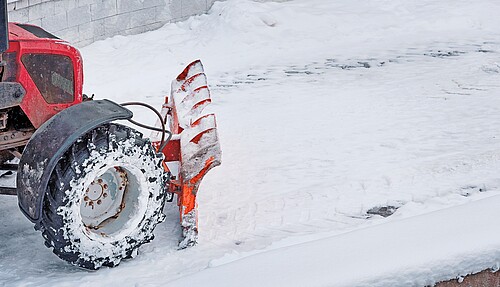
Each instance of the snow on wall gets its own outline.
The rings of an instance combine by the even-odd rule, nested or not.
[[[68,41],[77,46],[84,46],[98,40],[104,39],[116,35],[123,35],[136,34],[156,29],[168,22],[173,22],[185,19],[190,16],[207,12],[215,0],[8,0],[9,21],[16,22],[34,24],[42,27],[57,36]]]

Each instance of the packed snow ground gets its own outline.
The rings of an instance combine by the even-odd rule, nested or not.
[[[88,272],[67,265],[44,247],[42,238],[18,210],[16,199],[4,196],[0,202],[0,285],[13,286],[164,286],[168,283],[195,283],[204,278],[223,279],[225,269],[242,274],[269,260],[284,258],[301,267],[302,277],[314,276],[316,268],[323,266],[326,282],[310,280],[310,285],[356,285],[365,271],[361,268],[334,270],[331,258],[306,267],[311,258],[303,250],[332,254],[339,250],[364,250],[341,260],[349,266],[360,266],[370,251],[390,250],[399,236],[435,236],[431,227],[428,234],[411,234],[411,224],[427,226],[441,220],[456,228],[468,217],[459,216],[462,210],[472,214],[493,214],[500,190],[500,96],[500,18],[498,1],[426,1],[297,0],[280,3],[262,3],[245,0],[216,2],[208,15],[197,16],[141,35],[114,38],[92,44],[81,50],[85,61],[85,93],[120,102],[140,100],[160,107],[170,88],[170,81],[192,60],[202,58],[211,87],[213,102],[209,109],[217,114],[224,164],[209,173],[201,186],[199,195],[200,245],[177,252],[176,245],[180,232],[174,205],[167,206],[167,221],[156,228],[156,240],[142,248],[137,259],[124,262],[117,268]],[[463,268],[462,273],[493,266],[497,254],[473,265],[455,264],[460,250],[471,245],[457,244],[446,261],[429,270],[427,261],[406,261],[410,276],[395,282],[393,286],[434,279],[450,274],[448,267]],[[392,216],[384,218],[366,213],[374,207],[389,205],[398,208]],[[495,231],[490,231],[477,254],[497,249],[500,239],[494,240]],[[278,266],[265,265],[277,273],[269,285],[287,281],[288,271]],[[421,252],[430,259],[437,245],[447,240],[427,241]],[[154,115],[134,109],[138,121],[154,123]],[[365,283],[385,275],[376,274],[363,279]],[[397,265],[385,260],[381,264],[389,269]],[[251,281],[241,281],[239,286],[254,286]],[[482,230],[494,229],[493,221]],[[338,278],[355,278],[343,282]]]

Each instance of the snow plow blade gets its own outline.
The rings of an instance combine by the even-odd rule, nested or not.
[[[181,225],[183,229],[183,240],[179,243],[179,248],[185,248],[196,244],[198,235],[197,218],[197,207],[196,198],[199,186],[203,178],[209,170],[221,164],[221,151],[217,131],[215,114],[202,114],[205,107],[211,102],[209,90],[202,63],[197,60],[187,66],[181,74],[172,82],[171,95],[166,97],[161,113],[167,129],[172,133],[172,137],[162,151],[165,157],[164,161],[165,167],[172,175],[169,185],[169,191],[177,195],[177,203],[179,207]],[[151,138],[157,139],[161,136],[156,132]],[[154,145],[159,148],[160,142],[156,141]],[[161,126],[158,121],[157,127]]]

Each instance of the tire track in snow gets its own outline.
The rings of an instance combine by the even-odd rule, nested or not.
[[[216,79],[220,82],[215,82],[216,90],[227,89],[234,87],[259,83],[265,81],[275,82],[283,80],[283,74],[287,77],[298,77],[322,75],[333,69],[349,71],[360,69],[383,68],[392,65],[419,62],[425,62],[432,59],[453,60],[462,57],[485,54],[500,54],[500,43],[492,41],[484,41],[481,43],[472,43],[464,45],[460,45],[453,43],[434,43],[435,48],[408,48],[405,52],[397,51],[389,51],[385,54],[378,57],[358,58],[355,57],[346,59],[328,58],[323,61],[317,61],[303,65],[291,65],[287,67],[281,67],[273,66],[265,68],[257,68],[245,74],[239,73],[226,73],[225,77],[220,77]],[[482,70],[487,73],[500,73],[500,63],[491,63],[493,64],[483,66]],[[484,88],[471,87],[456,83],[459,88],[465,90],[484,90]]]

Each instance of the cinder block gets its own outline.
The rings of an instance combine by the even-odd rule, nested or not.
[[[153,7],[136,11],[129,13],[130,23],[129,29],[141,26],[144,26],[156,22],[155,15],[155,8]]]
[[[90,5],[96,2],[95,0],[69,0],[72,1],[76,1],[74,2],[78,1],[77,6],[81,6],[79,7],[83,6]]]
[[[94,35],[93,21],[88,23],[85,23],[81,25],[78,26],[78,32],[80,41],[83,40],[88,40],[93,39]]]
[[[39,4],[43,1],[39,0],[29,0],[29,6],[35,5],[38,4]]]
[[[34,25],[38,26],[41,26],[41,19],[34,19],[36,20],[31,20],[26,23]]]
[[[46,17],[42,19],[41,23],[43,28],[50,32],[53,31],[57,31],[68,27],[67,15],[66,13],[62,13],[62,14],[55,15]]]
[[[27,23],[29,20],[28,11],[29,13],[28,9],[19,9],[21,10],[16,10],[8,12],[9,21],[14,22],[23,23]]]
[[[58,14],[65,13],[70,10],[75,9],[77,6],[78,8],[77,1],[75,0],[55,0],[55,14]]]
[[[183,18],[182,17],[182,0],[170,0],[170,6],[169,4],[170,14],[174,20]]]
[[[149,31],[155,30],[160,28],[165,24],[161,23],[157,23],[159,22],[155,23],[154,23],[146,25],[133,28],[125,31],[126,36],[127,35],[131,35],[143,33]]]
[[[118,15],[112,16],[104,19],[105,36],[110,37],[115,35],[120,34],[119,32],[132,28],[130,25],[131,25],[130,16],[129,14],[120,14]]]
[[[111,36],[102,35],[100,36],[94,36],[94,41],[104,40],[105,39]]]
[[[27,7],[28,7],[29,3],[29,1],[27,0],[21,0],[14,2],[15,4],[15,8],[16,10],[23,9]]]
[[[207,8],[206,4],[206,0],[182,0],[182,16],[185,17],[189,17],[189,16],[201,14],[206,12]]]
[[[95,40],[95,38],[87,40],[83,40],[76,42],[74,42],[71,44],[78,48],[81,48],[90,44],[94,42]]]
[[[147,8],[159,6],[162,7],[168,6],[167,5],[169,2],[169,0],[143,0],[143,8]]]
[[[143,8],[143,0],[116,0],[117,2],[117,6],[118,14],[122,14],[130,12],[139,10]]]
[[[83,6],[72,9],[68,11],[67,10],[68,27],[73,27],[86,23],[91,22],[90,4],[85,6]]]
[[[7,6],[7,10],[8,12],[16,10],[16,4],[14,3],[8,3]],[[6,0],[2,0],[4,1]]]
[[[172,21],[173,17],[170,8],[169,10],[169,6],[161,7],[162,6],[158,6],[156,7],[155,8],[155,18],[157,22],[161,22],[164,23]],[[180,13],[179,16],[180,18]]]
[[[94,31],[94,37],[97,36],[101,36],[105,35],[105,31],[104,20],[95,20],[97,21],[93,21],[92,23]]]
[[[91,9],[91,14],[92,20],[96,20],[105,18],[111,16],[118,14],[117,13],[117,4],[116,0],[96,0],[95,3],[90,5]]]
[[[99,20],[87,23],[78,26],[78,31],[80,35],[80,39],[85,40],[93,39],[97,36],[102,36],[105,34],[104,25],[104,20]]]
[[[29,14],[29,21],[32,21],[53,15],[55,15],[55,2],[51,1],[49,2],[45,2],[31,6],[27,8],[29,11],[28,16]]]
[[[79,27],[70,27],[72,28],[68,28],[57,31],[56,30],[53,34],[62,39],[69,42],[70,43],[74,43],[80,41],[79,37],[78,28]]]
[[[42,5],[40,4],[32,6],[31,6],[27,9],[28,11],[28,15],[29,21],[32,21],[43,18]]]

